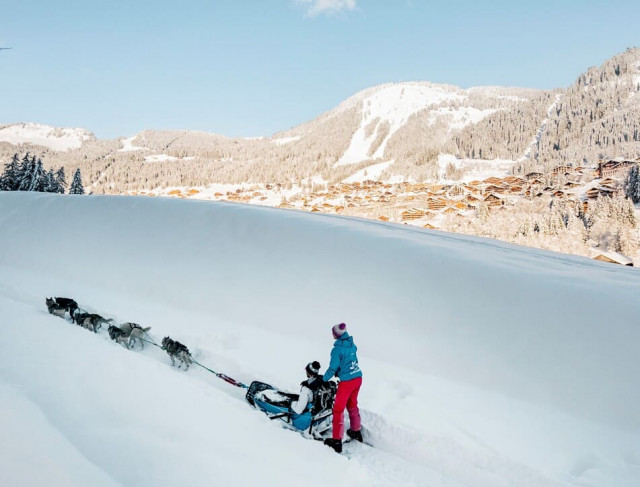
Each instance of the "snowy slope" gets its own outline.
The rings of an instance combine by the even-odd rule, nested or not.
[[[636,270],[484,240],[374,222],[241,205],[146,198],[0,193],[0,304],[3,365],[0,378],[3,430],[13,433],[0,439],[0,485],[39,485],[46,476],[49,485],[211,485],[212,479],[223,485],[299,486],[304,485],[547,486],[633,486],[640,474],[640,360],[637,353],[640,276]],[[376,449],[352,446],[349,460],[277,426],[244,404],[242,392],[197,367],[185,373],[171,368],[165,354],[153,347],[134,353],[46,313],[45,296],[72,296],[86,307],[121,321],[135,321],[150,327],[156,341],[168,334],[189,346],[198,360],[245,383],[257,378],[296,391],[306,363],[316,358],[326,367],[331,342],[329,326],[346,320],[359,347],[365,376],[361,399],[364,423]]]
[[[65,151],[79,148],[85,140],[91,140],[95,138],[93,134],[86,129],[72,128],[59,128],[33,123],[20,123],[0,127],[0,142],[7,142],[14,145],[25,144],[29,144],[43,146],[56,151]]]
[[[352,139],[349,147],[339,160],[337,165],[356,163],[371,158],[375,159],[383,156],[386,143],[396,131],[406,123],[410,116],[428,107],[446,101],[461,100],[465,98],[460,89],[446,85],[438,85],[425,82],[421,83],[400,83],[385,85],[374,89],[370,89],[356,95],[351,99],[363,101],[362,120]],[[377,135],[378,127],[383,123],[389,124],[389,129],[381,144],[371,156],[367,154]],[[373,123],[376,128],[367,135],[367,127]]]
[[[430,109],[429,122],[432,126],[439,118],[447,117],[450,130],[461,129],[466,126],[478,122],[498,110],[496,109],[480,109],[469,106],[448,106],[455,102],[462,103],[473,93],[496,98],[508,98],[498,95],[500,89],[496,87],[479,87],[465,90],[455,86],[425,82],[407,82],[382,85],[365,90],[348,99],[329,114],[338,113],[356,104],[361,104],[361,121],[352,138],[349,146],[336,165],[354,164],[364,160],[382,158],[388,142],[397,131],[406,124],[410,117],[423,110]]]

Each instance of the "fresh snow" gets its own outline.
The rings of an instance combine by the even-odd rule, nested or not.
[[[475,180],[483,180],[491,176],[498,177],[503,177],[509,175],[515,161],[508,159],[495,159],[491,160],[477,159],[460,159],[451,154],[439,154],[438,161],[439,181],[443,183],[469,182]],[[464,170],[464,176],[459,180],[454,181],[445,179],[445,172],[448,164],[452,164],[456,167]]]
[[[429,124],[432,125],[436,122],[438,118],[444,116],[451,117],[449,125],[449,131],[461,129],[469,125],[478,123],[483,119],[499,110],[496,109],[488,109],[482,110],[472,107],[460,107],[456,109],[449,107],[442,107],[430,112]]]
[[[124,152],[133,151],[146,150],[142,147],[134,146],[133,141],[137,138],[137,134],[133,136],[128,138],[123,139],[122,142],[123,145],[121,149],[118,150],[118,152]]]
[[[33,123],[20,123],[6,126],[0,128],[0,142],[7,142],[14,145],[25,144],[30,144],[44,146],[55,151],[65,151],[79,148],[85,140],[90,140],[94,138],[93,134],[85,129],[75,128],[59,128]]]
[[[178,160],[178,158],[174,156],[166,155],[168,154],[155,154],[157,155],[153,155],[145,156],[145,161],[148,162],[160,162],[173,161]]]
[[[283,137],[279,138],[271,139],[271,142],[276,144],[277,145],[283,145],[300,140],[301,136],[295,136],[291,137]]]
[[[0,390],[3,433],[0,438],[0,484],[9,486],[206,486],[210,485],[284,487],[305,486],[632,487],[640,476],[640,360],[637,352],[640,280],[639,270],[477,238],[371,221],[236,204],[138,197],[79,196],[13,192],[0,194],[0,296],[2,359]],[[171,367],[167,354],[153,346],[130,352],[110,341],[104,329],[96,335],[48,314],[43,300],[48,296],[72,296],[85,308],[116,320],[151,326],[150,336],[157,341],[168,335],[188,345],[197,361],[246,383],[258,379],[297,392],[306,362],[317,359],[326,367],[332,342],[329,326],[345,320],[358,346],[364,380],[360,400],[366,436],[376,447],[347,444],[347,458],[285,429],[245,404],[243,392],[195,365],[187,372]]]
[[[348,148],[335,165],[353,164],[368,159],[375,159],[383,156],[386,144],[393,134],[406,123],[410,116],[432,105],[436,105],[445,101],[462,100],[466,97],[455,88],[443,85],[436,85],[429,83],[400,83],[381,86],[374,90],[367,90],[354,98],[362,102],[362,120],[360,125],[353,136]],[[380,124],[385,122],[390,124],[390,130],[376,151],[370,157],[368,154],[369,150],[377,135],[377,131]],[[367,126],[378,118],[379,120],[371,134],[367,138]]]
[[[341,182],[346,183],[362,182],[366,180],[379,180],[381,175],[389,166],[393,164],[394,160],[374,164],[358,171]]]
[[[552,113],[555,108],[562,98],[563,94],[557,94],[553,101],[547,109],[547,117],[541,123],[532,141],[525,151],[522,156],[519,160],[529,159],[534,148],[538,146],[545,128]]]

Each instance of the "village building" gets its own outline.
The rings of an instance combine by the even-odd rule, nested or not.
[[[599,178],[619,178],[623,177],[632,165],[636,164],[636,161],[624,160],[611,160],[604,162],[599,162],[597,172]]]
[[[592,257],[593,259],[605,262],[613,263],[625,266],[633,266],[633,261],[629,258],[621,253],[610,251],[604,252],[596,252],[594,256]]]
[[[494,207],[501,206],[505,204],[504,198],[501,197],[492,193],[491,192],[484,200],[485,204],[486,202],[489,207]]]

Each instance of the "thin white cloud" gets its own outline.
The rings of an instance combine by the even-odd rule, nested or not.
[[[297,3],[305,7],[308,15],[313,16],[321,14],[331,15],[340,13],[344,11],[351,11],[355,9],[357,0],[296,0]]]

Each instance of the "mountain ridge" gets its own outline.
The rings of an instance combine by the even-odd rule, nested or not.
[[[563,163],[580,164],[587,161],[593,164],[598,158],[622,156],[632,158],[640,156],[640,58],[640,49],[633,48],[581,73],[574,84],[564,89],[548,90],[494,86],[482,86],[465,89],[452,85],[417,81],[381,84],[361,90],[326,112],[307,122],[263,138],[233,138],[207,132],[183,130],[144,130],[131,137],[104,140],[86,136],[78,147],[69,147],[64,152],[40,145],[8,143],[1,133],[12,126],[4,125],[0,131],[0,155],[6,159],[18,150],[42,153],[45,165],[66,165],[67,173],[81,167],[87,185],[100,193],[116,193],[174,186],[204,186],[214,183],[266,183],[286,185],[298,184],[304,179],[332,183],[340,181],[369,166],[390,160],[389,167],[379,176],[383,180],[398,177],[411,181],[436,181],[442,177],[437,159],[444,154],[460,159],[481,160],[501,159],[513,161],[513,172],[519,174]]]

